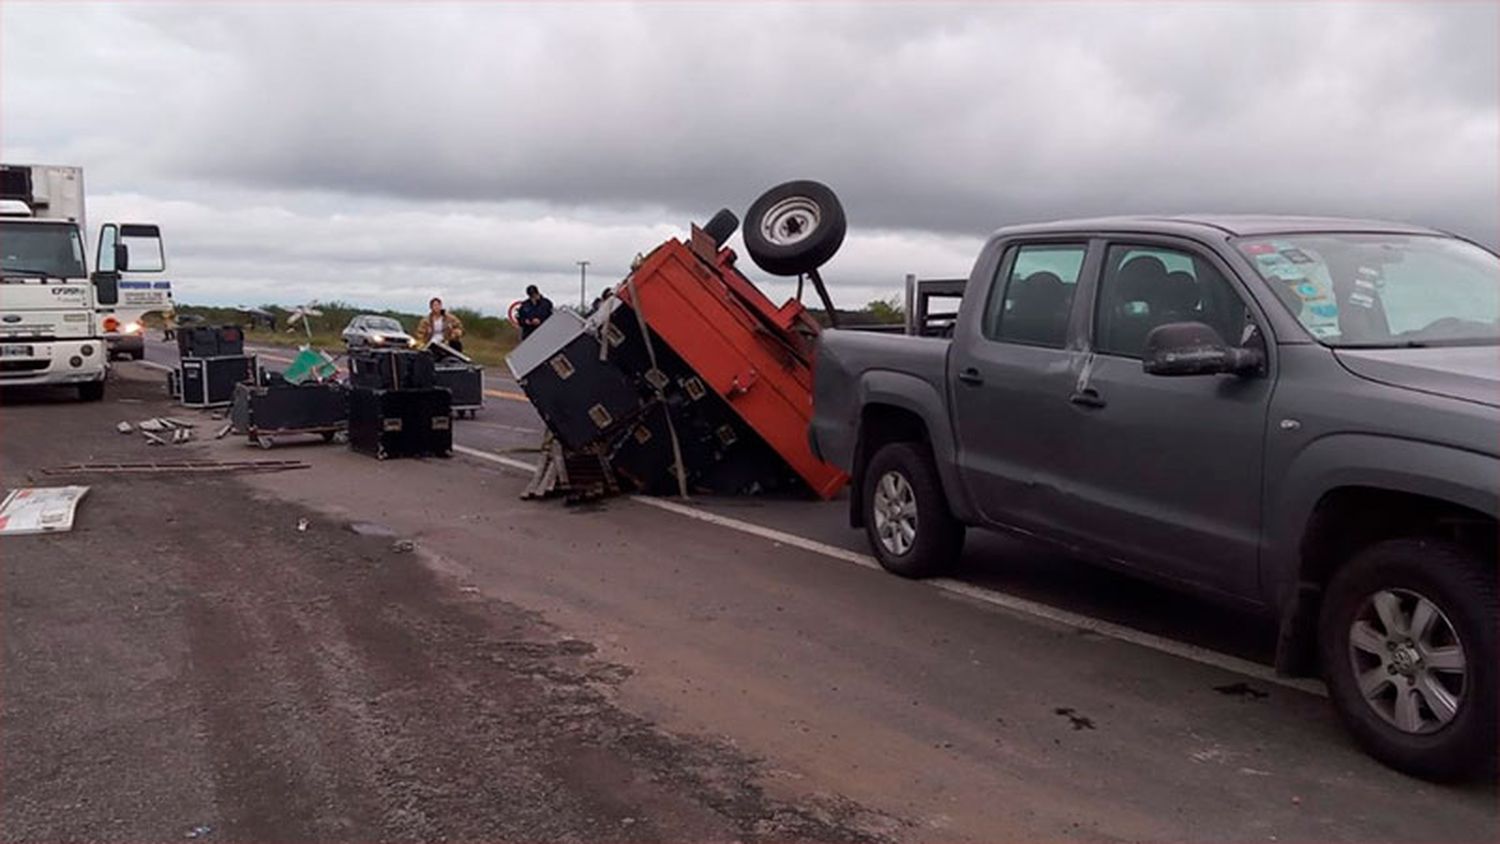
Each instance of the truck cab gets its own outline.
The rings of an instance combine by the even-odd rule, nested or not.
[[[118,307],[121,273],[128,271],[159,272],[164,268],[159,230],[155,226],[106,224],[97,243],[103,259],[90,274],[86,258],[83,175],[81,168],[43,165],[0,165],[0,387],[30,385],[73,386],[85,402],[103,398],[109,365],[108,333],[117,333],[122,320],[111,314],[100,314],[100,309]],[[131,267],[131,256],[136,255],[138,268]]]

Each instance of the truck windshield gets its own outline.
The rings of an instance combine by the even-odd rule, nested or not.
[[[1235,243],[1289,309],[1318,341],[1333,347],[1403,347],[1500,344],[1500,257],[1465,241],[1439,236],[1323,233],[1247,238]]]
[[[24,278],[50,278],[69,279],[86,277],[82,242],[76,226],[66,223],[0,222],[0,275],[9,280]]]
[[[367,326],[370,330],[391,333],[403,333],[403,328],[395,319],[380,317],[371,317],[367,319]]]

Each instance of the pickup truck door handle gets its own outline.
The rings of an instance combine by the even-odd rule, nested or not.
[[[960,371],[957,377],[962,382],[972,385],[981,385],[984,381],[977,368],[969,367]]]
[[[1102,408],[1106,406],[1106,402],[1094,388],[1085,388],[1072,394],[1069,399],[1071,403],[1084,407],[1093,408]]]

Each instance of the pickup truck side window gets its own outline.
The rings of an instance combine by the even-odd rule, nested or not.
[[[1232,286],[1211,263],[1192,253],[1166,248],[1116,244],[1108,249],[1095,320],[1095,349],[1101,353],[1136,358],[1142,357],[1147,335],[1159,325],[1176,322],[1201,322],[1213,327],[1231,346],[1259,341],[1246,306]]]
[[[1068,320],[1080,272],[1087,249],[1087,244],[1059,244],[1049,243],[1015,246],[1011,258],[1001,264],[1011,268],[1001,283],[999,278],[992,289],[982,326],[984,336],[991,340],[1057,348],[1065,346]]]

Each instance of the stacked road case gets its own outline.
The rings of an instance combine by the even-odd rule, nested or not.
[[[232,403],[236,385],[242,383],[258,383],[258,368],[256,356],[244,354],[243,331],[237,326],[190,326],[178,329],[177,335],[180,358],[176,379],[169,378],[169,388],[183,405],[200,408],[221,407]]]
[[[450,391],[437,385],[432,357],[428,353],[405,350],[372,350],[351,357],[348,429],[349,443],[352,450],[382,459],[394,457],[446,456],[452,451],[452,405]]]

